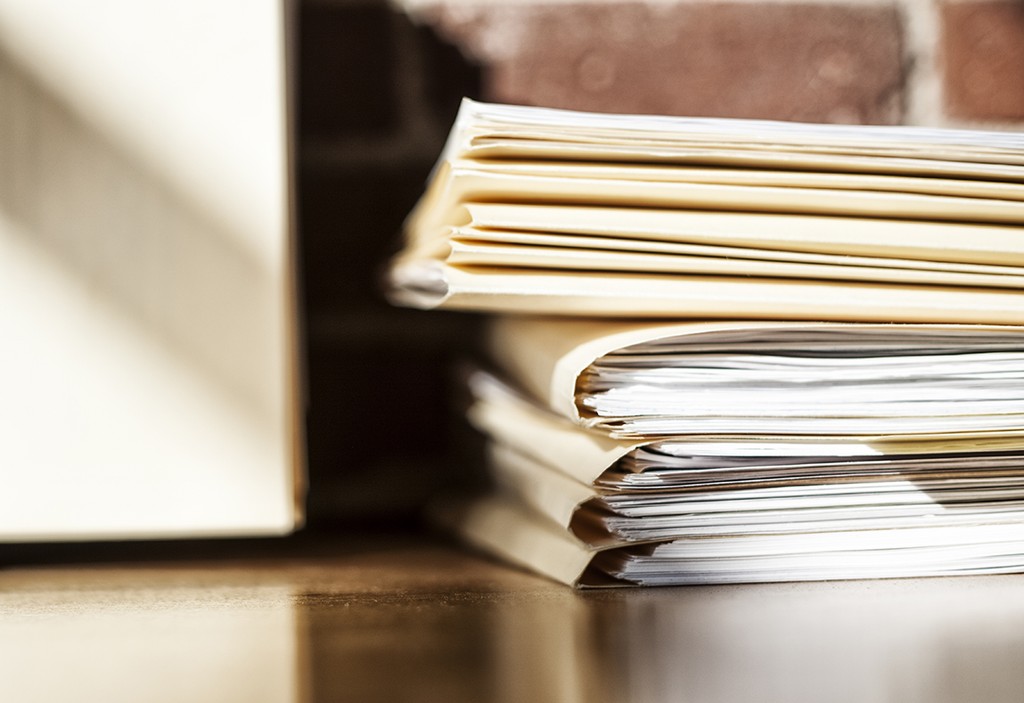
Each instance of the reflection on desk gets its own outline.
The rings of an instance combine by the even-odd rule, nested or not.
[[[7,701],[66,700],[138,701],[580,701],[1021,701],[1024,695],[1024,576],[576,592],[437,543],[414,538],[387,538],[296,553],[87,565],[10,567],[0,572],[0,699]]]

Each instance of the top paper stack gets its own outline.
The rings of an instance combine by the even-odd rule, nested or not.
[[[407,222],[406,245],[390,268],[390,295],[400,304],[490,311],[488,370],[470,373],[469,421],[489,439],[488,464],[495,488],[488,496],[444,508],[439,514],[473,543],[574,586],[682,584],[1024,571],[1024,137],[1015,134],[894,127],[848,127],[723,120],[600,115],[466,102],[423,199]]]
[[[425,308],[442,307],[502,312],[643,317],[725,317],[927,322],[1024,323],[1024,235],[1024,135],[1012,133],[588,114],[546,109],[482,104],[466,101],[427,192],[408,222],[406,247],[390,273],[391,296],[399,303]]]

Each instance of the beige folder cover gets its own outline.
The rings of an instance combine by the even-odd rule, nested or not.
[[[466,103],[428,191],[407,222],[405,248],[394,261],[389,278],[392,298],[400,304],[507,312],[535,311],[554,314],[668,317],[724,317],[1014,324],[1024,322],[1024,240],[1018,235],[1024,220],[1024,140],[1013,134],[908,128],[875,128],[605,115]]]
[[[595,557],[601,550],[587,545],[572,536],[566,529],[528,509],[525,505],[506,496],[496,493],[462,501],[444,503],[433,506],[435,521],[453,531],[470,544],[486,552],[570,586],[583,588],[590,587],[627,586],[631,584],[613,580],[589,567]]]
[[[488,438],[487,464],[491,478],[499,491],[565,529],[591,547],[612,547],[616,542],[603,527],[593,522],[594,511],[602,512],[601,495],[607,492],[600,484],[621,459],[640,447],[657,442],[649,439],[614,439],[602,433],[589,430],[539,406],[485,372],[475,371],[468,378],[473,401],[467,411],[468,421]],[[914,454],[923,455],[1018,451],[1024,446],[1024,434],[1018,433],[926,437],[816,438],[820,451],[830,443],[843,445],[837,451],[853,452],[850,458],[866,455],[896,457]],[[727,455],[735,444],[718,442],[701,445],[706,452],[713,447]]]
[[[588,431],[519,394],[486,372],[476,371],[469,376],[470,393],[473,399],[467,411],[467,418],[471,425],[498,444],[512,447],[549,465],[555,467],[580,485],[591,486],[610,466],[644,441],[614,439],[603,433]]]
[[[785,321],[696,321],[671,323],[554,318],[543,316],[498,316],[491,321],[487,338],[489,352],[499,366],[520,387],[558,415],[584,426],[592,424],[591,418],[582,413],[576,402],[579,380],[584,371],[600,357],[625,347],[672,337],[688,337],[697,342],[723,332],[741,331],[754,333],[787,330],[794,332],[834,329],[880,330],[897,335],[903,330],[940,330],[966,332],[989,330],[1004,330],[1018,335],[1022,328],[972,325],[878,325],[859,323],[826,322],[808,323]],[[877,436],[876,440],[912,439],[893,436]]]
[[[737,546],[754,549],[737,561],[723,552],[726,570],[704,575],[692,572],[702,564],[688,565],[691,553],[696,562],[708,563],[706,546],[717,550],[721,545],[705,545],[700,539],[594,548],[572,537],[564,528],[528,509],[525,505],[501,494],[490,494],[468,501],[439,507],[438,520],[451,526],[466,541],[484,551],[568,585],[583,588],[635,585],[608,575],[636,560],[658,563],[664,571],[661,579],[650,581],[648,585],[665,585],[836,579],[952,575],[1020,572],[1021,525],[1016,522],[987,522],[935,528],[924,525],[907,530],[855,531],[815,535],[792,535],[778,543],[784,547],[797,545],[806,538],[808,547],[816,551],[800,560],[810,572],[789,571],[786,554],[770,553],[759,554],[765,540],[756,535],[735,538]],[[763,564],[782,561],[782,567],[762,572]],[[739,573],[728,573],[727,569],[739,566]],[[643,573],[636,573],[643,584]]]

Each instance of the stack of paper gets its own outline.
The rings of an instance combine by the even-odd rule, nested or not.
[[[724,582],[1018,570],[1024,558],[1024,331],[991,327],[801,323],[733,323],[625,324],[506,317],[495,322],[491,333],[494,359],[521,391],[482,371],[472,373],[470,421],[490,438],[490,466],[500,494],[466,514],[474,540],[567,582],[596,585],[615,577],[646,584]]]
[[[494,489],[488,497],[442,506],[437,514],[478,545],[573,585],[706,583],[1024,571],[1024,197],[1024,137],[1003,133],[611,116],[466,103],[428,192],[408,222],[406,247],[391,267],[391,295],[400,303],[495,311],[490,337],[492,373],[472,373],[470,421],[489,438]]]
[[[519,314],[528,311],[574,315],[755,317],[762,318],[1021,323],[1024,280],[1024,135],[907,128],[817,126],[759,122],[597,115],[466,102],[426,196],[409,220],[407,246],[390,273],[394,299],[420,307],[442,306]]]

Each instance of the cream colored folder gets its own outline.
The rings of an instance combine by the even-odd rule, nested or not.
[[[967,469],[1002,490],[1024,479],[1019,467],[1024,444],[1024,432],[983,435],[900,437],[790,437],[772,441],[762,437],[721,440],[689,439],[615,439],[583,428],[535,404],[486,372],[476,371],[467,379],[474,399],[466,414],[470,423],[488,438],[488,465],[497,485],[591,544],[613,543],[614,538],[596,522],[595,514],[616,510],[613,496],[633,493],[661,500],[678,493],[728,492],[741,497],[743,489],[782,494],[787,505],[792,505],[793,492],[820,481],[849,492],[858,481],[872,484],[857,492],[905,493],[900,487],[885,481],[911,477],[920,485],[947,492],[963,488],[957,480]],[[829,498],[821,495],[819,501],[803,507],[821,507]]]
[[[1019,469],[1024,433],[999,437],[948,437],[917,439],[791,438],[783,442],[705,441],[613,440],[547,411],[483,371],[468,377],[473,399],[468,420],[489,438],[487,465],[496,489],[488,497],[436,507],[436,517],[479,548],[574,586],[703,583],[920,575],[1019,570],[1020,525],[1024,519],[1024,473]],[[695,554],[686,551],[693,545],[703,545]],[[653,575],[643,571],[654,566],[661,570]]]
[[[1018,520],[978,522],[955,527],[921,527],[912,529],[851,531],[841,534],[791,535],[786,537],[753,535],[735,538],[729,546],[717,540],[684,540],[623,546],[593,547],[576,538],[561,527],[508,496],[496,493],[436,507],[437,520],[455,530],[463,539],[480,550],[576,588],[648,585],[698,585],[709,584],[1018,573],[1024,569],[1024,524]]]
[[[624,365],[624,372],[678,365],[700,367],[705,352],[718,352],[705,363],[714,363],[718,372],[705,383],[700,375],[670,387],[667,415],[678,422],[698,422],[701,414],[728,416],[734,411],[769,414],[790,412],[780,430],[770,423],[752,425],[753,429],[711,429],[699,424],[679,433],[700,436],[788,435],[857,436],[865,439],[1012,434],[1024,429],[1020,352],[1024,328],[1005,326],[782,322],[760,321],[699,321],[676,323],[500,316],[491,321],[487,344],[494,361],[518,386],[559,415],[586,427],[624,438],[664,434],[632,430],[613,414],[603,414],[588,405],[587,396],[612,388],[624,377],[623,386],[638,383],[629,375],[602,380],[601,364]],[[752,352],[788,365],[773,386],[758,391],[759,367],[745,368]],[[952,378],[958,379],[953,387],[935,388],[935,398],[914,394]],[[656,395],[656,404],[647,409],[641,396],[638,415],[655,413],[664,406]],[[906,357],[897,369],[883,370],[880,365],[889,357]],[[856,350],[849,361],[829,350],[843,350],[852,345]],[[791,425],[802,417],[810,420],[810,432]],[[847,414],[843,407],[867,401],[867,405]],[[967,379],[974,368],[980,373],[979,385]],[[676,398],[693,409],[677,408]],[[961,359],[981,366],[959,366]],[[796,410],[784,402],[793,398]],[[991,390],[993,405],[986,403]],[[729,397],[738,398],[730,408]]]
[[[739,121],[600,115],[466,102],[425,196],[407,221],[405,248],[394,261],[389,276],[391,297],[400,304],[507,312],[660,317],[722,317],[997,323],[1024,323],[1024,240],[1018,235],[1024,220],[1024,139],[1015,134],[908,128],[846,127]]]
[[[491,464],[501,464],[510,474],[533,471],[531,463],[555,469],[567,479],[588,491],[639,488],[671,488],[676,484],[644,482],[641,475],[645,470],[672,466],[666,456],[693,456],[742,458],[755,462],[766,457],[787,457],[795,462],[802,457],[808,461],[827,457],[840,458],[848,464],[885,458],[894,459],[911,458],[918,455],[955,455],[989,453],[1011,453],[1024,451],[1024,431],[943,433],[912,436],[853,436],[849,435],[711,438],[704,437],[614,438],[603,432],[587,429],[545,408],[484,371],[476,371],[468,378],[473,400],[466,413],[470,424],[492,440]],[[649,448],[662,456],[644,456],[644,450]],[[536,484],[544,483],[544,477],[535,474]],[[591,495],[567,490],[574,496]]]

